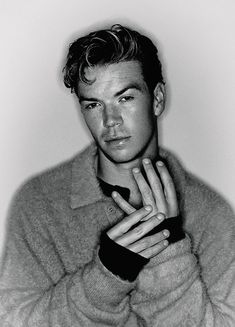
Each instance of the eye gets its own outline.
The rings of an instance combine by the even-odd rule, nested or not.
[[[101,105],[98,103],[90,103],[86,105],[85,104],[85,109],[89,110],[94,109],[99,106]]]
[[[130,101],[134,99],[134,97],[132,96],[123,96],[120,100],[120,102],[125,102],[123,103]]]

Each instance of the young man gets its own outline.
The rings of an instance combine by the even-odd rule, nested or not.
[[[0,318],[1,326],[150,326],[235,326],[235,220],[229,206],[216,194],[186,171],[172,154],[158,147],[157,128],[157,119],[164,109],[165,95],[164,83],[156,48],[147,37],[116,24],[110,29],[95,32],[77,40],[70,46],[64,73],[65,84],[77,95],[84,118],[95,142],[73,159],[34,178],[25,185],[16,196],[10,212],[6,250],[3,257],[0,284]]]

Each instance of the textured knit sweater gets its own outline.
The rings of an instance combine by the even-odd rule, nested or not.
[[[186,238],[170,245],[163,251],[151,259],[147,265],[143,268],[134,282],[128,282],[115,275],[103,266],[98,255],[101,232],[112,226],[122,219],[124,214],[111,199],[103,194],[97,180],[94,165],[97,148],[93,145],[74,158],[30,180],[17,192],[10,210],[5,250],[2,259],[0,281],[0,326],[17,327],[36,327],[123,326],[127,327],[148,326],[170,327],[183,326],[200,326],[235,327],[235,219],[230,208],[223,199],[190,174],[186,172],[172,154],[162,150],[160,154],[167,162],[176,187]]]

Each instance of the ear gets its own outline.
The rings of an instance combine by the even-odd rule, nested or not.
[[[158,83],[155,88],[153,92],[154,99],[153,100],[153,108],[155,116],[159,117],[162,113],[164,111],[165,105],[165,87],[163,83]]]

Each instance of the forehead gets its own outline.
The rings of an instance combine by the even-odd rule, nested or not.
[[[110,93],[117,92],[129,84],[134,83],[139,84],[140,87],[144,89],[148,87],[146,84],[143,77],[141,65],[138,61],[126,61],[112,64],[104,65],[99,65],[92,67],[85,68],[85,77],[92,83],[85,83],[82,81],[78,81],[78,95],[84,96],[91,93],[101,93],[106,92]]]

